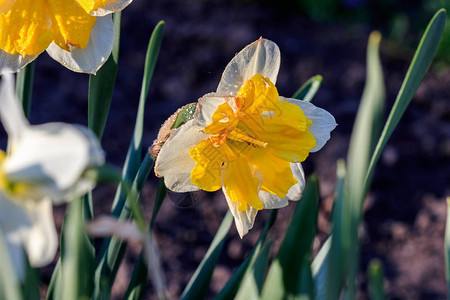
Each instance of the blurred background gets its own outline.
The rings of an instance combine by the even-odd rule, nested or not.
[[[324,76],[322,86],[314,100],[314,104],[331,112],[339,125],[332,133],[332,138],[320,152],[312,154],[303,165],[307,174],[318,173],[321,197],[318,231],[314,246],[316,252],[331,231],[330,220],[335,184],[336,160],[346,156],[350,135],[364,85],[366,46],[370,32],[378,29],[382,34],[381,54],[387,90],[386,117],[394,101],[424,29],[436,10],[443,7],[450,11],[450,1],[436,0],[395,1],[391,0],[305,0],[279,1],[135,0],[122,14],[122,32],[118,75],[110,113],[102,144],[107,153],[107,161],[121,168],[124,160],[134,125],[148,40],[155,25],[162,19],[166,22],[165,33],[159,58],[152,81],[146,112],[144,145],[151,146],[163,121],[179,108],[215,90],[226,65],[238,51],[261,36],[277,43],[281,51],[281,66],[277,84],[280,95],[290,97],[305,80],[317,74]],[[387,292],[390,299],[446,299],[443,243],[446,213],[445,197],[450,194],[450,104],[450,22],[447,18],[447,24],[436,59],[388,144],[377,167],[371,191],[366,202],[364,223],[361,229],[362,249],[359,299],[366,299],[366,280],[365,269],[370,258],[379,258],[385,267]],[[227,209],[226,201],[221,193],[168,194],[156,221],[154,234],[160,249],[170,298],[178,298],[204,255]],[[71,73],[44,54],[36,62],[35,84],[30,119],[33,124],[54,121],[87,124],[88,75]],[[250,251],[261,231],[269,212],[263,211],[258,216],[253,230],[241,241],[233,224],[213,277],[208,298],[212,298],[222,287]],[[132,244],[128,249],[113,290],[113,299],[120,299],[127,286],[133,262],[137,259],[140,248]],[[269,235],[275,240],[273,251],[279,246],[295,203],[280,210],[278,220]],[[95,191],[96,215],[109,211],[114,194],[114,187],[102,186]],[[155,195],[157,180],[152,173],[141,198],[147,216],[151,216]],[[65,207],[55,209],[57,225],[61,224]],[[48,282],[53,266],[42,270],[43,280]],[[146,299],[155,298],[149,283]]]

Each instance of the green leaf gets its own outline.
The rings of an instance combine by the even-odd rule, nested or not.
[[[369,291],[370,299],[375,300],[382,300],[386,299],[384,291],[384,281],[383,268],[381,263],[378,259],[373,259],[369,264],[368,271]]]
[[[230,211],[228,211],[223,220],[209,248],[204,257],[182,294],[180,299],[189,300],[203,299],[208,289],[211,278],[221,252],[227,234],[233,222],[233,217]]]
[[[311,103],[311,101],[317,92],[321,85],[322,79],[323,79],[321,75],[318,75],[314,76],[308,80],[296,91],[292,97],[293,98],[306,101]]]
[[[446,272],[447,290],[447,294],[449,298],[450,296],[450,197],[447,197],[447,216],[445,234],[445,256]]]
[[[221,300],[234,299],[243,279],[245,275],[253,270],[256,262],[260,254],[266,239],[267,234],[269,230],[273,225],[277,217],[278,211],[277,209],[273,209],[258,240],[249,256],[247,258],[234,273],[228,281],[222,290],[216,295],[215,300]]]
[[[440,42],[445,25],[446,17],[446,11],[441,8],[434,16],[426,28],[404,80],[380,137],[370,161],[370,164],[368,169],[364,186],[365,190],[369,187],[371,178],[373,174],[374,168],[388,140],[399,122],[426,73],[434,57]]]
[[[176,119],[174,123],[171,128],[176,129],[190,120],[194,118],[194,116],[196,109],[197,103],[192,103],[185,105],[178,114]]]
[[[258,299],[264,282],[264,277],[266,270],[268,261],[269,251],[272,243],[269,239],[262,248],[253,265],[249,267],[247,272],[246,272],[238,291],[235,299],[244,300],[254,299]]]
[[[155,27],[149,41],[144,68],[144,73],[138,109],[134,131],[132,139],[130,143],[127,155],[123,169],[123,176],[126,181],[133,181],[138,170],[140,165],[142,152],[142,138],[143,132],[145,107],[151,80],[154,70],[161,45],[165,23],[160,21]],[[125,204],[125,197],[122,191],[121,187],[119,187],[116,194],[113,205],[112,213],[115,217],[120,215]]]
[[[94,257],[91,252],[93,251],[88,237],[86,233],[83,218],[84,211],[82,198],[73,200],[70,205],[66,223],[64,227],[64,251],[62,252],[61,269],[62,298],[67,300],[85,298],[90,298],[92,290],[93,277],[86,274],[93,274],[92,269],[94,265]]]
[[[120,37],[121,11],[113,14],[114,31],[114,35],[112,52],[108,59],[105,63],[95,75],[90,75],[89,80],[88,113],[88,127],[96,134],[99,139],[101,139],[109,113],[116,79],[118,64]]]
[[[148,278],[147,265],[143,257],[142,251],[134,267],[131,279],[129,285],[123,299],[135,299],[137,300],[142,298]],[[151,235],[152,231],[156,217],[163,202],[167,193],[167,189],[164,184],[164,179],[161,178],[159,181],[155,203],[153,210],[152,217],[150,222],[149,229]]]
[[[23,299],[21,293],[19,289],[19,285],[15,277],[17,276],[13,265],[10,256],[5,236],[0,227],[0,267],[0,299],[17,300]]]
[[[298,203],[277,256],[271,265],[262,291],[261,299],[273,300],[291,298],[313,298],[314,288],[309,262],[312,252],[312,245],[316,230],[318,207],[318,181],[316,177],[312,175],[305,190],[302,198]]]
[[[147,171],[139,167],[141,159],[142,145],[142,140],[144,121],[144,112],[150,84],[161,45],[164,27],[165,23],[161,21],[155,27],[149,41],[144,68],[144,73],[138,109],[134,131],[123,169],[123,181],[127,182],[134,181],[133,186],[141,179],[146,178],[155,160],[147,154],[142,165],[146,164]],[[125,250],[126,244],[119,240],[114,238],[110,239],[105,239],[101,248],[99,261],[96,271],[96,277],[94,294],[94,298],[99,299],[108,299],[111,287]],[[112,215],[118,217],[127,219],[131,216],[128,210],[130,203],[127,203],[127,198],[123,190],[123,186],[119,184],[112,208]]]
[[[362,215],[362,206],[365,195],[364,181],[373,147],[375,135],[377,131],[376,126],[379,122],[379,113],[384,101],[384,87],[383,76],[378,52],[381,36],[377,31],[370,35],[367,53],[367,76],[365,88],[354,126],[349,147],[347,176],[342,199],[338,199],[333,215],[333,227],[332,232],[333,236],[330,253],[330,265],[327,278],[327,299],[337,299],[343,286],[347,285],[347,296],[352,300],[356,292],[355,282],[359,267],[359,249],[358,230]]]
[[[34,74],[35,66],[33,61],[27,65],[17,74],[16,87],[16,93],[20,102],[22,103],[23,109],[26,117],[28,118],[30,113],[32,97],[32,91],[34,78]]]
[[[126,243],[116,238],[109,238],[104,240],[100,253],[99,261],[95,273],[95,278],[94,299],[110,299],[110,292],[126,248]],[[139,229],[145,228],[145,222],[141,213],[135,214],[138,209],[136,201],[153,166],[154,158],[147,154],[145,157],[132,185],[130,190],[125,199],[125,204],[119,218],[123,220],[129,220],[134,212]],[[110,179],[117,182],[121,175],[109,173],[106,169],[104,173],[100,170],[99,174],[105,174],[99,177],[100,178]]]

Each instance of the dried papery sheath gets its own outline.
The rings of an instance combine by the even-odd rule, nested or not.
[[[175,129],[179,127],[194,117],[195,110],[197,103],[192,103],[184,106],[180,108],[165,121],[161,127],[158,133],[157,139],[155,139],[152,145],[148,150],[150,155],[157,157],[159,152],[161,148],[170,136],[175,130]],[[161,177],[157,173],[156,176]]]

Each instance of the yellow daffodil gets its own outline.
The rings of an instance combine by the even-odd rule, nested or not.
[[[97,139],[87,128],[61,123],[50,123],[34,126],[29,124],[24,115],[21,105],[15,96],[12,75],[7,75],[2,78],[2,84],[0,88],[0,118],[7,133],[10,148],[8,153],[0,151],[0,228],[6,238],[19,278],[23,278],[24,264],[22,247],[24,248],[31,266],[42,266],[51,262],[55,255],[58,245],[58,240],[53,219],[52,208],[52,203],[58,204],[67,201],[90,190],[95,183],[81,176],[87,168],[104,164],[104,154]]]
[[[0,2],[0,74],[16,72],[32,61],[41,53],[46,50],[51,57],[73,71],[94,74],[103,64],[111,53],[113,40],[113,26],[111,13],[122,10],[133,0],[6,0]]]
[[[178,192],[185,192],[198,190],[215,191],[222,188],[235,221],[238,232],[242,238],[253,225],[258,210],[279,208],[287,205],[289,200],[299,200],[305,184],[304,172],[300,163],[305,160],[309,153],[317,151],[324,146],[336,124],[332,115],[308,102],[280,97],[275,85],[280,63],[280,54],[277,44],[265,39],[260,39],[245,48],[232,59],[225,69],[216,92],[206,95],[199,100],[194,118],[177,129],[162,146],[157,158],[155,168],[156,173],[164,177],[166,186],[171,190]]]

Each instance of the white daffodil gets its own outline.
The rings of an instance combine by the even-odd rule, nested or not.
[[[51,57],[72,71],[95,74],[107,59],[112,51],[113,33],[112,13],[123,10],[133,0],[7,0],[0,2],[0,74],[17,72],[46,50]]]
[[[336,125],[334,117],[326,111],[308,102],[281,97],[274,85],[276,80],[280,64],[280,54],[277,44],[262,38],[246,47],[232,59],[225,69],[216,92],[206,95],[199,100],[194,118],[175,130],[162,147],[156,161],[155,172],[164,177],[166,186],[171,190],[177,192],[186,192],[198,190],[215,191],[222,188],[241,238],[252,228],[258,210],[280,208],[286,206],[289,200],[299,200],[305,185],[304,173],[300,163],[305,160],[309,153],[317,151],[323,147]]]
[[[0,229],[4,234],[19,278],[23,278],[24,264],[23,247],[32,266],[38,267],[50,263],[54,258],[58,245],[58,241],[53,218],[52,203],[58,204],[70,200],[75,196],[83,194],[93,188],[95,183],[81,176],[87,168],[104,164],[104,154],[97,139],[87,128],[61,123],[50,123],[34,126],[29,124],[25,117],[21,106],[15,95],[14,86],[12,75],[7,75],[2,78],[0,90],[0,118],[7,133],[10,148],[8,153],[0,151]]]

